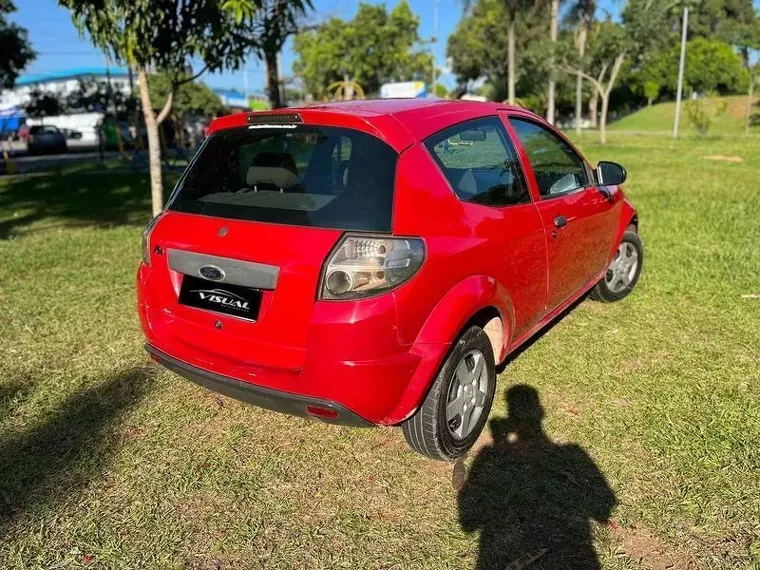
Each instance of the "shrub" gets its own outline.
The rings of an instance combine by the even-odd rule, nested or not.
[[[715,118],[725,113],[727,109],[727,104],[725,100],[711,97],[700,98],[688,100],[684,105],[686,114],[688,119],[700,135],[706,135]]]

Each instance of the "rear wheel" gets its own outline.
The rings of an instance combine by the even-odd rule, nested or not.
[[[486,334],[480,327],[472,326],[460,336],[442,367],[420,409],[402,425],[404,436],[412,449],[428,457],[439,460],[452,461],[464,455],[477,440],[487,420],[495,393],[496,377],[493,350]]]
[[[637,283],[641,272],[643,259],[643,246],[638,234],[632,229],[628,229],[624,235],[613,259],[603,277],[592,290],[591,297],[602,302],[612,302],[620,300],[629,294]]]

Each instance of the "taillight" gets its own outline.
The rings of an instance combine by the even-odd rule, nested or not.
[[[150,235],[153,229],[160,218],[163,214],[159,214],[152,219],[147,225],[142,234],[142,257],[143,261],[146,265],[150,265],[150,256],[151,252]]]
[[[347,235],[341,241],[328,259],[320,288],[320,298],[330,300],[363,298],[389,290],[403,283],[412,277],[422,265],[425,253],[424,243],[421,239],[409,238],[387,238]]]

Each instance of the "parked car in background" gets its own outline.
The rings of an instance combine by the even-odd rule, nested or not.
[[[27,139],[27,150],[29,154],[52,154],[65,153],[68,149],[65,137],[58,127],[51,125],[36,125],[30,127]]]
[[[519,108],[494,103],[424,100],[388,100],[339,103],[261,113],[243,113],[214,120],[209,137],[177,186],[164,211],[149,224],[143,236],[143,259],[137,274],[139,314],[151,356],[173,371],[211,389],[264,407],[334,423],[352,425],[400,425],[411,448],[431,458],[449,460],[462,456],[474,443],[486,423],[496,388],[496,367],[587,292],[606,303],[624,298],[636,285],[644,261],[636,211],[619,186],[627,176],[621,165],[603,161],[594,169],[565,136],[536,115]]]
[[[60,129],[62,135],[68,140],[81,140],[83,135],[80,131],[73,129],[65,128]]]

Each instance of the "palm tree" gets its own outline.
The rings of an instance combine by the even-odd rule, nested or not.
[[[501,0],[507,13],[507,82],[508,102],[513,105],[516,99],[515,94],[516,72],[516,41],[515,32],[518,13],[527,8],[540,6],[541,0]],[[465,10],[469,10],[472,4],[478,0],[462,0]]]
[[[575,39],[576,47],[578,51],[579,57],[582,60],[585,54],[586,46],[590,27],[596,11],[596,0],[576,0],[570,11],[571,17],[577,20],[578,24]],[[580,75],[576,75],[575,121],[575,125],[576,133],[580,134],[582,118],[583,88],[583,82],[584,78]],[[596,91],[595,89],[592,97],[596,97]],[[592,120],[594,123],[595,116]]]
[[[263,0],[261,10],[255,15],[253,30],[256,39],[253,45],[253,50],[256,55],[265,62],[266,68],[268,98],[271,107],[275,109],[283,106],[280,89],[280,83],[278,67],[278,57],[288,37],[300,31],[299,21],[312,6],[311,0]]]
[[[547,121],[553,125],[555,121],[555,91],[556,87],[555,68],[555,60],[554,51],[556,47],[559,22],[559,0],[551,0],[550,39],[552,43],[552,52],[550,64],[550,73],[548,90]]]

